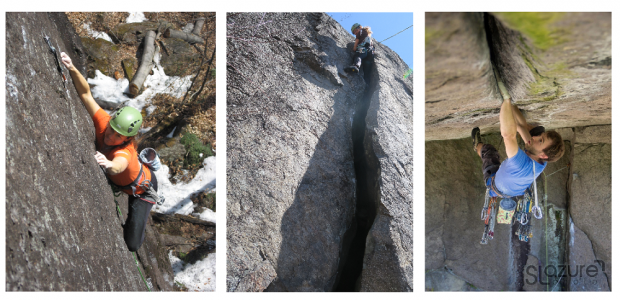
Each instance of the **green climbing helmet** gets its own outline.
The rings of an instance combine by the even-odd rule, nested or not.
[[[124,136],[133,136],[137,134],[142,123],[142,116],[140,112],[136,109],[132,107],[127,106],[119,109],[110,120],[109,123],[110,125],[115,131]]]
[[[355,23],[351,28],[351,32],[354,33],[354,31],[356,28],[361,26],[361,24],[357,23]]]

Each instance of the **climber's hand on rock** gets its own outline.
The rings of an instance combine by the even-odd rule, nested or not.
[[[63,64],[64,64],[67,69],[71,70],[74,66],[71,59],[65,52],[61,52],[61,60]]]
[[[95,155],[94,155],[97,161],[97,163],[105,169],[107,170],[108,169],[112,167],[112,161],[110,161],[101,153],[97,151]]]

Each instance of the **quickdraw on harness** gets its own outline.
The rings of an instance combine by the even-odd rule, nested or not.
[[[56,47],[53,47],[50,41],[49,37],[45,36],[44,39],[49,47],[50,49],[50,51],[54,56],[58,72],[59,72],[62,77],[63,81],[63,86],[66,90],[66,88],[67,79],[63,72],[58,58],[58,54],[55,48]]]
[[[532,226],[530,222],[531,219],[532,207],[531,190],[529,187],[522,198],[520,198],[518,203],[514,218],[514,224],[519,223],[518,229],[515,233],[520,241],[528,242],[533,235]]]
[[[488,240],[492,240],[494,236],[494,231],[495,221],[497,210],[497,197],[491,197],[490,194],[489,189],[487,189],[485,195],[485,202],[481,214],[481,219],[485,222],[485,226],[482,238],[480,242],[482,244],[487,244]]]

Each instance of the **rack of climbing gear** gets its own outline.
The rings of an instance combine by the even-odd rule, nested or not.
[[[481,212],[481,219],[485,222],[485,226],[482,238],[480,242],[482,244],[488,244],[488,240],[492,240],[494,236],[494,229],[497,211],[497,197],[491,197],[489,193],[489,189],[487,189],[485,196],[485,201],[484,206]]]
[[[66,87],[67,79],[62,70],[58,56],[58,54],[55,48],[50,41],[49,37],[45,35],[44,39],[49,47],[50,49],[50,51],[54,56],[58,72],[59,72],[63,80],[63,86],[66,90]]]
[[[525,193],[523,197],[520,198],[517,205],[517,209],[513,220],[513,224],[518,223],[518,227],[515,233],[520,241],[528,242],[533,235],[532,226],[530,222],[532,215],[532,208],[531,189],[528,188]]]

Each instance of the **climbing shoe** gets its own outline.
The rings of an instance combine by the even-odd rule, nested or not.
[[[480,131],[481,130],[477,127],[473,128],[473,129],[471,134],[473,146],[474,151],[477,152],[477,145],[482,142]]]

